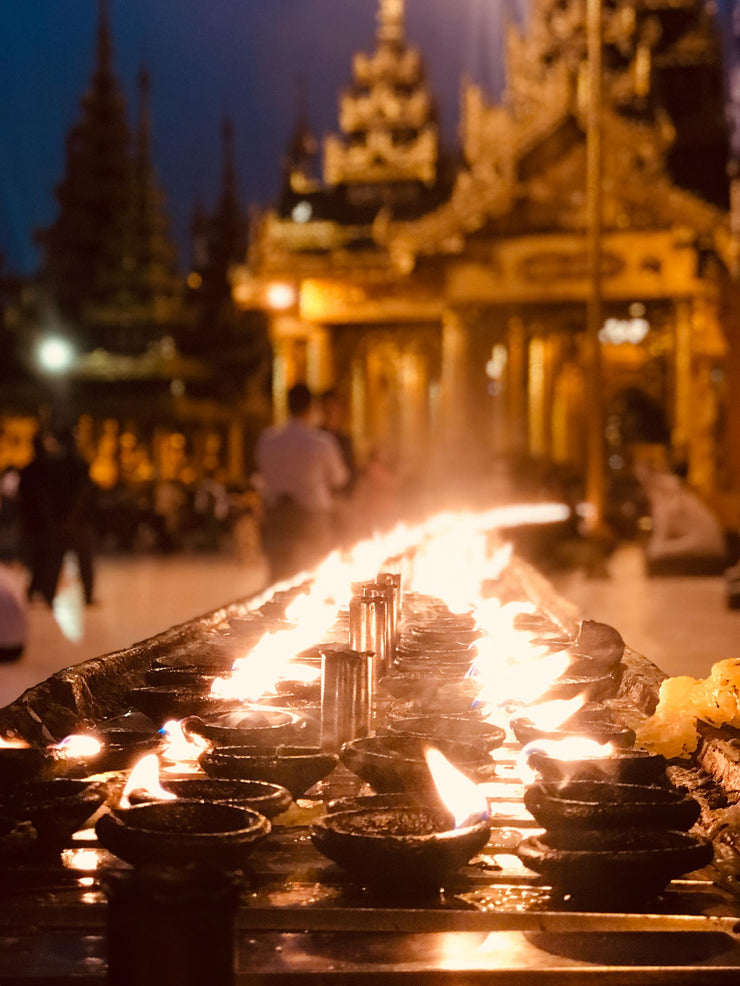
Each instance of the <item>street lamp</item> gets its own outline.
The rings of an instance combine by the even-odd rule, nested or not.
[[[44,371],[54,374],[61,374],[68,370],[74,361],[75,351],[71,343],[65,338],[57,336],[50,336],[40,342],[37,351],[37,357],[39,365]]]

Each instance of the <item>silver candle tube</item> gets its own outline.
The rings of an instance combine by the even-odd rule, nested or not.
[[[326,648],[322,653],[321,724],[321,747],[325,752],[338,752],[344,742],[370,735],[374,682],[373,657],[371,653],[339,648]]]
[[[400,638],[400,626],[402,603],[402,578],[400,573],[383,572],[378,575],[377,579],[377,583],[384,587],[391,587],[393,591],[392,600],[392,624],[391,628],[392,640],[392,653],[394,657]]]

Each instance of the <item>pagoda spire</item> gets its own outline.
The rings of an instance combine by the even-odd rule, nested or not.
[[[377,38],[379,44],[387,43],[396,44],[401,44],[404,38],[405,0],[380,0],[377,18],[378,25]]]
[[[96,61],[96,73],[108,74],[111,70],[112,64],[112,44],[110,28],[110,13],[108,0],[98,0],[97,44]]]
[[[150,76],[146,68],[142,67],[137,76],[138,96],[137,117],[132,156],[130,206],[127,249],[124,261],[130,300],[143,309],[151,307],[148,316],[154,323],[161,317],[169,317],[169,303],[175,294],[175,249],[169,237],[167,219],[164,207],[164,197],[159,187],[152,158],[151,143]]]

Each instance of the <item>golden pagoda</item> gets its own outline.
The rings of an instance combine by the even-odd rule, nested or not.
[[[584,473],[586,462],[587,401],[585,344],[589,289],[586,156],[588,85],[584,1],[532,0],[524,28],[511,27],[506,40],[506,89],[500,102],[494,103],[473,83],[463,85],[461,136],[463,164],[452,175],[440,152],[433,105],[419,53],[406,42],[403,0],[380,0],[375,51],[354,56],[352,85],[340,98],[340,134],[325,139],[323,182],[295,183],[276,208],[260,218],[247,264],[234,277],[236,302],[269,312],[274,357],[273,394],[276,416],[284,414],[286,389],[301,378],[317,391],[333,385],[347,397],[358,458],[381,445],[392,453],[407,476],[466,467],[486,471],[497,457],[527,458]],[[623,0],[604,9],[600,285],[602,311],[600,384],[608,467],[619,471],[642,445],[663,446],[672,464],[685,464],[691,484],[718,504],[740,485],[740,424],[727,397],[728,381],[740,372],[732,330],[737,249],[730,225],[720,53],[711,16],[698,0],[655,0],[646,6]]]

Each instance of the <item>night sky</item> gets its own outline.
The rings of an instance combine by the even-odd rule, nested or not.
[[[337,131],[337,99],[340,89],[350,82],[352,53],[374,48],[377,0],[110,0],[115,72],[126,97],[129,122],[133,124],[136,107],[136,75],[142,64],[150,69],[154,161],[184,265],[189,261],[187,230],[196,200],[212,209],[218,192],[221,167],[220,123],[227,113],[233,120],[239,185],[243,203],[270,204],[278,190],[280,160],[296,119],[300,83],[312,126],[319,135]],[[97,0],[0,0],[0,249],[5,255],[6,272],[33,273],[40,263],[32,232],[51,223],[57,212],[52,190],[64,173],[64,138],[71,125],[80,118],[80,105],[94,66]],[[459,117],[460,83],[465,72],[492,92],[501,87],[501,42],[506,18],[521,20],[526,0],[407,0],[407,36],[422,52],[440,111],[443,135],[448,144],[454,143]]]

